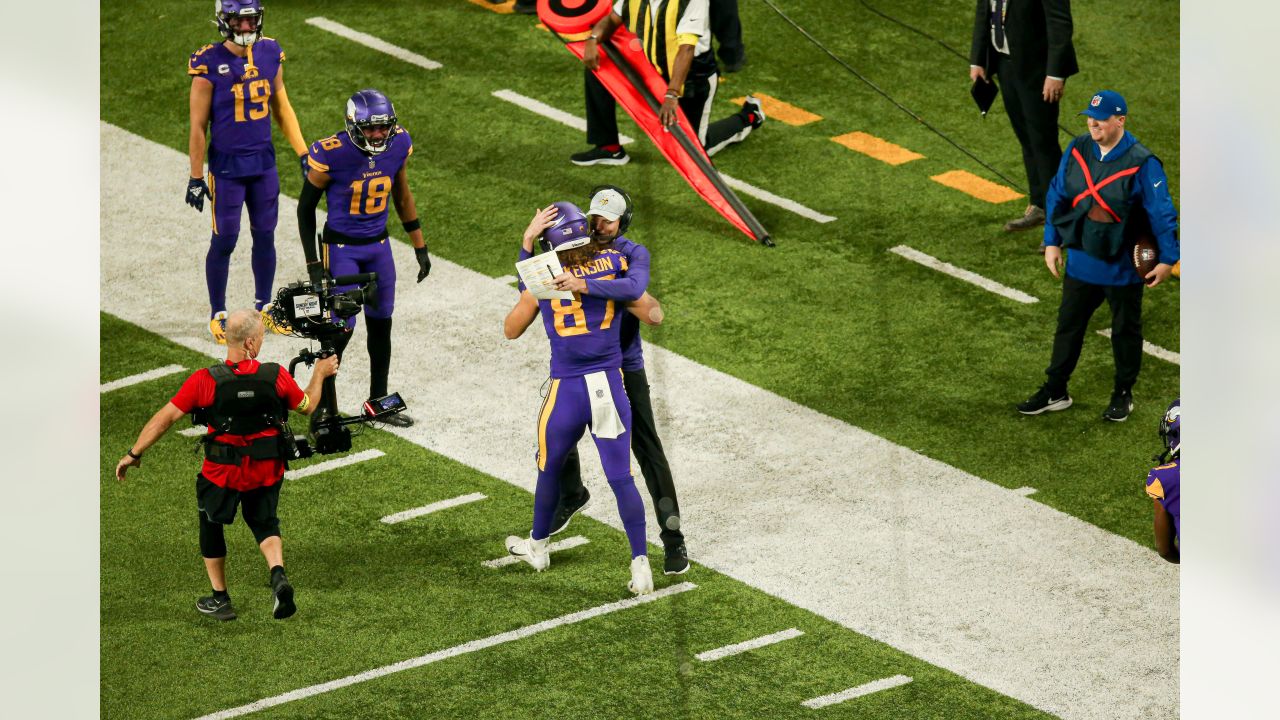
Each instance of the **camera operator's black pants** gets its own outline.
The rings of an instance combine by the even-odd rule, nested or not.
[[[245,521],[253,533],[258,545],[271,536],[280,536],[277,510],[282,479],[270,486],[244,491],[239,491],[215,485],[201,474],[196,475],[196,491],[199,513],[199,537],[202,556],[209,559],[226,557],[227,551],[224,536],[224,526],[234,522],[238,505]]]
[[[639,464],[661,528],[660,537],[665,549],[681,545],[685,541],[677,519],[670,528],[669,522],[672,517],[679,518],[680,513],[672,474],[656,429],[646,372],[641,370],[623,370],[623,382],[632,410],[632,429],[631,448]],[[579,497],[583,491],[579,458],[575,445],[568,455],[560,475],[561,503]]]
[[[1140,283],[1121,286],[1096,285],[1065,275],[1051,360],[1046,372],[1049,390],[1055,395],[1066,391],[1068,382],[1078,362],[1091,317],[1105,299],[1110,306],[1112,317],[1112,346],[1115,365],[1115,391],[1131,391],[1140,371],[1143,349],[1141,310],[1144,284]]]

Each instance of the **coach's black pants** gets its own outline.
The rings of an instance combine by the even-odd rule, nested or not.
[[[1048,186],[1056,173],[1062,154],[1058,136],[1059,103],[1048,103],[1042,98],[1045,76],[1042,63],[1030,68],[1021,63],[1013,62],[1004,54],[994,53],[998,56],[996,67],[1005,108],[1016,136],[1021,146],[1026,174],[1028,179],[1030,203],[1043,209]]]
[[[682,544],[684,540],[678,520],[672,521],[673,517],[678,518],[680,513],[673,478],[655,425],[646,372],[641,370],[623,370],[624,386],[632,409],[632,429],[631,448],[638,462],[655,509],[661,530],[660,536],[665,549]],[[579,457],[575,446],[569,453],[560,476],[561,503],[579,497],[583,490]]]
[[[1066,390],[1068,382],[1078,362],[1091,317],[1105,299],[1110,306],[1112,317],[1112,344],[1115,366],[1115,391],[1131,391],[1141,368],[1143,342],[1141,317],[1143,289],[1143,283],[1120,286],[1096,285],[1084,282],[1067,275],[1064,280],[1051,361],[1046,371],[1049,389],[1056,395]]]
[[[732,65],[742,60],[745,53],[738,7],[738,0],[710,0],[709,9],[709,19],[710,29],[719,46],[717,54],[721,61],[727,65]]]
[[[718,75],[713,74],[708,76],[688,78],[685,83],[683,96],[678,99],[678,104],[693,128],[698,132],[700,142],[710,156],[727,145],[742,141],[753,130],[744,114],[739,112],[714,122],[709,122],[709,116],[718,84]],[[615,99],[590,70],[585,70],[585,83],[587,142],[596,146],[619,144],[619,139]]]

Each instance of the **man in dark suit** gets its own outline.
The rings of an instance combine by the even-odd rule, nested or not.
[[[1030,229],[1044,224],[1046,192],[1061,160],[1062,152],[1058,139],[1059,104],[1066,78],[1079,71],[1072,41],[1072,23],[1069,0],[977,0],[970,63],[970,80],[989,82],[993,75],[1000,78],[1005,107],[1022,150],[1029,188],[1029,205],[1023,216],[1004,225],[1005,232]]]

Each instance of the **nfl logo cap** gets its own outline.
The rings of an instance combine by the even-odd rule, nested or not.
[[[615,190],[607,188],[597,192],[593,197],[587,215],[593,215],[600,216],[611,222],[618,220],[626,210],[626,201],[621,194]]]
[[[1078,114],[1088,116],[1098,120],[1105,120],[1115,115],[1127,115],[1127,104],[1121,95],[1111,90],[1101,90],[1092,96],[1088,106]]]

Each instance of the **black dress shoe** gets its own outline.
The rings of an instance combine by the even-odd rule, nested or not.
[[[1043,209],[1034,205],[1029,205],[1025,211],[1023,216],[1014,220],[1007,222],[1003,228],[1005,232],[1014,232],[1032,229],[1043,226],[1046,220],[1046,215]]]

